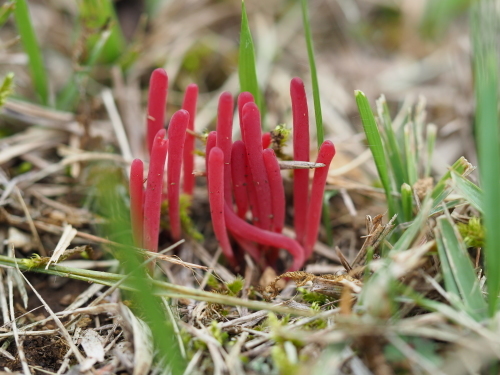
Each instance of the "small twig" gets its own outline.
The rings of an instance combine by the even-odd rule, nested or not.
[[[300,169],[312,169],[325,167],[325,163],[319,163],[300,161],[281,161],[281,159],[278,163],[280,167],[281,170]]]
[[[119,113],[116,107],[111,89],[106,89],[102,91],[101,95],[115,133],[118,143],[120,147],[123,158],[127,161],[131,162],[133,158],[129,143],[128,138],[125,131],[124,126]]]
[[[16,194],[21,205],[27,220],[29,226],[36,243],[41,256],[46,256],[48,255],[46,251],[43,246],[43,245],[39,236],[28,208],[26,205],[19,189],[16,186],[15,190]]]
[[[27,362],[22,343],[19,338],[18,330],[16,322],[14,304],[14,299],[13,282],[12,284],[13,277],[7,277],[8,284],[9,298],[9,306],[10,318],[12,322],[12,329],[14,337],[18,352],[18,356],[21,363],[23,369],[24,375],[30,375],[31,373]],[[14,256],[14,248],[11,244],[9,251],[12,256]],[[14,272],[14,270],[10,270],[10,272]]]

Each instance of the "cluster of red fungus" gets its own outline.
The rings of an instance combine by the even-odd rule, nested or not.
[[[282,234],[285,222],[285,196],[280,166],[274,151],[270,146],[271,140],[270,132],[262,134],[260,113],[251,94],[245,91],[239,95],[237,103],[242,140],[232,141],[232,135],[234,102],[231,93],[225,92],[219,98],[216,130],[209,133],[206,144],[206,170],[210,209],[214,233],[227,260],[234,267],[238,266],[230,237],[259,264],[276,267],[279,249],[286,249],[294,260],[289,270],[298,270],[311,255],[319,230],[323,194],[329,167],[336,151],[331,141],[326,141],[321,145],[316,162],[326,165],[315,169],[311,189],[308,169],[294,169],[293,174],[293,191],[295,240]],[[130,183],[131,215],[134,238],[137,246],[153,251],[158,249],[161,204],[165,196],[163,189],[165,163],[167,159],[166,188],[171,234],[174,241],[181,238],[180,206],[179,201],[182,173],[183,179],[182,187],[185,194],[192,195],[195,181],[193,176],[195,139],[193,134],[198,90],[196,84],[187,87],[182,108],[172,116],[167,132],[163,129],[168,79],[164,70],[156,69],[151,77],[148,107],[148,123],[147,136],[150,160],[145,191],[143,186],[144,170],[142,161],[136,158],[131,165]],[[295,161],[309,162],[310,148],[308,108],[304,86],[300,78],[293,78],[290,88],[293,118],[293,157]]]

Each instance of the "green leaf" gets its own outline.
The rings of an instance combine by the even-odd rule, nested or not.
[[[405,183],[404,183],[401,188],[401,197],[403,212],[403,216],[402,220],[405,222],[410,222],[413,218],[413,197],[412,190],[411,186]]]
[[[466,248],[462,239],[458,231],[451,221],[450,217],[442,216],[437,219],[437,227],[435,231],[443,275],[447,292],[455,295],[460,298],[467,313],[476,320],[481,320],[486,317],[487,309],[487,305],[481,291],[478,278],[475,272]],[[449,302],[454,303],[454,299],[452,297]],[[456,306],[458,310],[462,306]]]
[[[406,168],[404,167],[403,158],[392,123],[384,94],[376,101],[377,110],[379,118],[384,130],[383,135],[385,135],[385,148],[387,151],[388,157],[392,170],[396,185],[401,187],[404,183],[409,181],[408,178]]]
[[[496,7],[496,2],[489,0],[475,2],[472,8],[471,22],[472,20],[473,62],[475,85],[476,109],[476,138],[479,161],[479,168],[481,184],[483,191],[484,222],[486,230],[485,261],[489,302],[489,314],[494,316],[498,308],[498,298],[500,291],[500,274],[499,270],[500,260],[500,147],[498,108],[499,99],[498,94],[499,79],[498,75],[497,38],[499,28]]]
[[[428,124],[426,131],[426,154],[424,174],[424,178],[429,177],[431,171],[432,157],[434,152],[435,144],[437,133],[437,126],[433,124]]]
[[[47,73],[44,66],[43,59],[35,34],[26,0],[17,0],[14,12],[15,20],[20,36],[23,47],[29,59],[29,66],[34,87],[41,103],[45,105],[49,105],[49,90]]]
[[[261,111],[263,110],[262,104],[262,96],[258,84],[256,68],[254,44],[249,26],[244,0],[242,3],[242,12],[241,27],[239,52],[238,69],[240,85],[240,90],[249,92],[254,96],[255,102]]]
[[[131,236],[129,214],[122,197],[115,192],[123,189],[121,178],[119,170],[109,168],[107,173],[103,173],[97,177],[96,185],[98,192],[98,206],[106,220],[105,236],[113,239],[117,244],[112,247],[125,273],[130,275],[138,292],[131,292],[127,295],[133,300],[133,306],[144,318],[150,328],[159,357],[166,360],[173,374],[183,374],[186,367],[185,360],[181,354],[180,348],[173,327],[174,322],[170,321],[161,300],[153,294],[155,281],[149,275],[142,263],[142,259],[132,248],[133,240]]]
[[[452,171],[460,175],[466,176],[474,169],[472,165],[463,157],[461,157],[451,166],[449,171],[443,175],[441,179],[437,183],[432,191],[431,196],[433,199],[433,207],[438,207],[449,194],[451,192],[451,188],[449,187],[449,183],[451,176]]]
[[[417,182],[418,178],[417,170],[418,160],[416,153],[416,142],[413,131],[415,126],[413,122],[408,122],[404,127],[404,139],[406,158],[407,169],[408,183],[412,186]]]
[[[479,187],[464,177],[454,172],[451,174],[455,189],[457,191],[475,208],[482,213],[484,213],[483,206],[483,200],[484,198],[483,193]]]
[[[324,135],[323,122],[320,98],[319,87],[316,65],[315,61],[314,50],[307,4],[307,0],[301,0],[302,13],[304,30],[308,56],[310,69],[314,104],[318,149],[324,141]]]
[[[389,176],[389,169],[387,164],[381,137],[372,111],[369,103],[364,93],[358,90],[355,90],[355,96],[362,123],[369,147],[372,153],[378,173],[380,179],[382,183],[385,193],[389,208],[389,217],[392,217],[395,213],[399,213],[400,211],[396,202],[392,194],[391,182]]]

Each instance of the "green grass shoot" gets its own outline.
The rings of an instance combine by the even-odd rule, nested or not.
[[[407,170],[404,165],[404,159],[397,141],[397,138],[393,126],[386,100],[383,94],[376,102],[378,116],[381,122],[383,130],[382,137],[384,137],[386,145],[385,149],[386,149],[388,155],[388,159],[393,173],[395,182],[397,187],[401,187],[404,183],[409,181]]]
[[[453,171],[451,175],[454,185],[454,189],[463,196],[467,202],[468,202],[481,213],[484,213],[484,209],[483,205],[484,199],[482,190],[476,185],[461,175]]]
[[[24,49],[29,59],[29,64],[33,85],[40,101],[44,105],[49,105],[49,90],[47,73],[44,65],[43,58],[35,33],[31,19],[28,6],[26,0],[17,0],[14,12],[15,21],[21,40]]]
[[[465,310],[470,316],[479,321],[487,317],[487,305],[479,286],[479,282],[470,259],[469,255],[462,239],[458,231],[448,215],[438,217],[435,232],[438,249],[446,290],[449,295],[450,302],[459,310]]]
[[[249,26],[248,19],[246,11],[245,2],[242,0],[242,12],[241,27],[238,66],[238,72],[241,92],[247,91],[253,95],[256,103],[262,114],[263,108],[262,95],[258,84],[256,67],[255,50],[253,40]]]
[[[313,44],[307,2],[307,0],[301,0],[303,24],[307,48],[311,77],[316,126],[318,149],[324,141],[324,134],[322,113],[321,106],[319,87]]]
[[[500,273],[498,269],[500,262],[500,145],[498,109],[498,76],[497,39],[498,22],[496,14],[496,2],[488,0],[477,2],[473,5],[471,14],[473,49],[473,64],[475,81],[476,111],[476,136],[481,183],[483,191],[484,222],[486,230],[485,260],[489,306],[489,315],[494,316],[498,308],[498,298],[500,291]]]
[[[395,214],[400,212],[398,205],[392,194],[393,193],[389,173],[389,167],[387,164],[381,137],[376,121],[367,98],[363,92],[356,90],[355,95],[356,101],[361,118],[362,123],[366,136],[368,144],[374,159],[378,174],[385,192],[386,197],[389,208],[389,217],[391,217]]]
[[[130,227],[129,213],[124,202],[116,192],[122,188],[118,171],[110,173],[103,174],[98,182],[97,188],[98,194],[98,207],[106,219],[107,224],[105,228],[106,236],[121,245],[114,253],[125,273],[132,275],[135,289],[139,292],[131,292],[127,295],[133,300],[133,305],[136,309],[135,314],[141,314],[150,327],[158,354],[158,358],[166,360],[173,374],[182,374],[186,366],[185,360],[182,356],[172,325],[175,323],[168,320],[161,300],[153,295],[153,281],[148,272],[148,268],[143,266],[141,258],[132,249],[133,242]]]

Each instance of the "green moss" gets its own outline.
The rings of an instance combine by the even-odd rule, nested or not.
[[[318,310],[320,306],[321,306],[331,301],[330,300],[326,295],[314,292],[312,292],[304,288],[297,288],[298,292],[301,293],[301,296],[304,301],[309,303],[312,304],[311,308]]]
[[[243,289],[244,283],[244,279],[239,276],[232,282],[226,284],[226,285],[228,292],[229,295],[234,296],[238,295],[239,292]]]
[[[287,355],[287,353],[284,347],[280,345],[277,345],[272,348],[271,353],[272,359],[280,374],[293,375],[299,373],[300,367],[297,362],[297,358],[294,359]]]
[[[485,238],[485,231],[484,227],[479,218],[473,216],[468,223],[458,223],[457,226],[459,230],[460,234],[464,241],[467,247],[483,247]]]
[[[229,336],[227,332],[222,331],[218,325],[216,320],[212,320],[210,327],[210,331],[213,337],[222,345],[223,345],[228,342]]]

